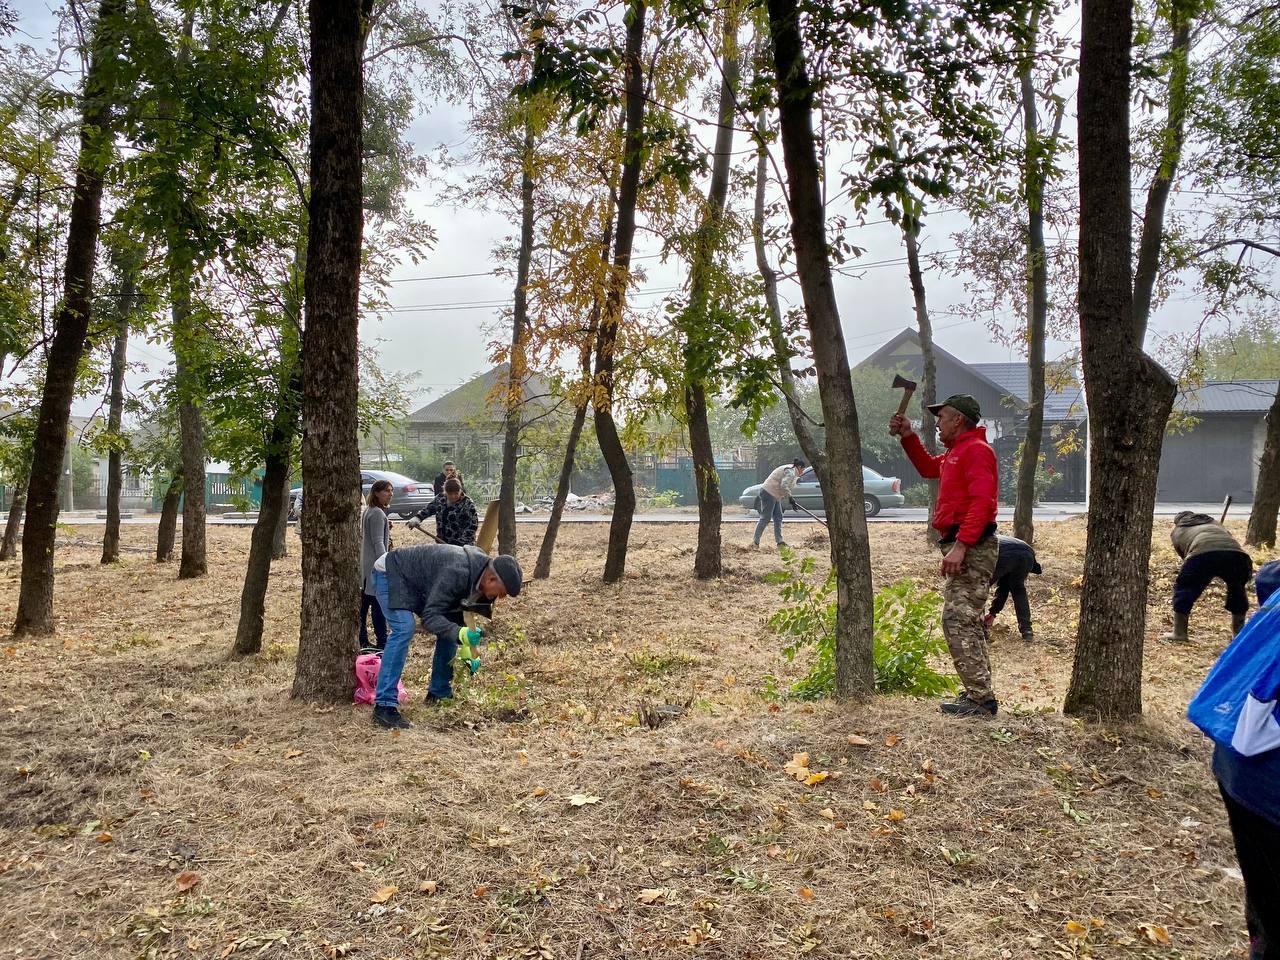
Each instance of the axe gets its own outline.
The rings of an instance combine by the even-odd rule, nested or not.
[[[899,374],[896,374],[892,383],[892,389],[903,388],[904,392],[897,411],[897,415],[901,416],[905,414],[918,384],[914,381],[908,379]]]
[[[1233,501],[1232,495],[1228,494],[1224,499],[1222,513],[1219,522],[1220,525],[1225,524],[1228,512]]]

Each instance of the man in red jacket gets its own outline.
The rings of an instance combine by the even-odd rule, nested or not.
[[[958,716],[995,716],[998,705],[992,689],[986,634],[981,621],[998,556],[996,529],[998,478],[996,457],[979,422],[981,408],[970,395],[955,395],[928,407],[936,419],[939,438],[947,449],[945,455],[930,456],[907,417],[896,415],[889,420],[890,433],[899,437],[906,454],[922,477],[940,479],[932,526],[939,532],[943,557],[941,572],[946,579],[942,620],[943,632],[965,691],[955,701],[942,704],[943,713]]]

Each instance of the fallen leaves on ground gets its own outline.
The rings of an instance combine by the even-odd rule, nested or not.
[[[601,802],[602,797],[581,793],[576,793],[565,798],[573,807],[580,807]]]
[[[663,888],[645,888],[641,890],[637,896],[637,901],[643,904],[650,905],[657,905],[666,903],[671,893],[669,888],[661,887]]]
[[[1171,940],[1169,933],[1165,927],[1151,923],[1143,923],[1138,926],[1138,931],[1143,934],[1150,943],[1161,946],[1166,946],[1170,944]]]
[[[400,891],[397,885],[388,885],[380,888],[370,896],[370,902],[377,904],[385,904]]]
[[[419,886],[419,891],[425,893],[430,896],[436,894],[438,890],[438,882],[433,880],[427,880],[421,882]]]
[[[190,890],[200,883],[201,877],[199,873],[195,871],[183,871],[176,876],[175,880],[176,886],[179,892],[186,892]]]

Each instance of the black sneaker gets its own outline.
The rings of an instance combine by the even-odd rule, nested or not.
[[[440,697],[434,694],[427,693],[423,701],[430,706],[434,706],[451,703],[453,697]]]
[[[943,713],[950,716],[965,717],[993,717],[997,714],[998,702],[993,698],[981,703],[971,700],[966,694],[962,694],[953,701],[948,701],[941,704],[940,708]]]
[[[402,716],[396,707],[380,706],[375,706],[373,712],[372,719],[375,726],[386,729],[397,729],[406,730],[412,728],[412,724]]]
[[[1035,639],[1033,631],[1029,630],[1021,634],[1022,640],[1028,643],[1033,643]]]

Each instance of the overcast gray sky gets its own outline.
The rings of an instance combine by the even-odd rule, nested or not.
[[[513,232],[514,225],[479,209],[438,205],[439,182],[430,176],[412,192],[410,207],[438,231],[438,243],[420,264],[404,264],[394,273],[390,312],[362,317],[361,336],[378,342],[383,368],[413,376],[415,406],[433,399],[489,367],[489,349],[504,303],[512,297],[509,279],[483,274],[499,266],[491,255],[497,241]],[[915,325],[900,233],[889,223],[873,223],[850,231],[849,240],[866,251],[853,265],[861,275],[835,277],[835,286],[851,361],[856,363],[904,327]],[[1018,350],[995,342],[981,321],[958,320],[953,311],[965,301],[964,279],[932,268],[925,277],[938,345],[967,361],[1021,360]],[[446,143],[454,156],[467,151],[466,113],[457,106],[434,104],[412,126],[412,138],[418,150],[429,154]],[[650,274],[634,301],[645,306],[660,302],[661,296],[643,291],[675,287],[684,281],[683,267],[652,258],[660,250],[656,239],[641,231],[635,252]],[[1205,315],[1206,305],[1182,289],[1152,317],[1151,338],[1193,329]],[[23,41],[46,45],[53,33],[55,4],[42,0],[17,0]],[[954,249],[951,234],[965,227],[964,216],[954,211],[928,216],[920,245],[925,256]],[[136,341],[130,348],[131,359],[158,370],[170,360],[163,347]],[[788,305],[800,304],[799,286],[787,282],[780,293]],[[1190,194],[1175,195],[1174,204],[1183,208],[1205,202]],[[1050,342],[1050,357],[1072,351],[1073,342]],[[76,407],[91,409],[97,404],[86,402]],[[1146,188],[1136,177],[1135,188]]]

